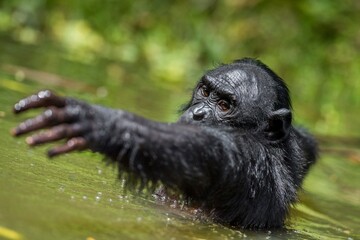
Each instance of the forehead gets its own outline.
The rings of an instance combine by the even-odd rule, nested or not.
[[[256,76],[255,70],[245,66],[237,65],[225,65],[208,72],[204,76],[211,85],[215,87],[216,90],[223,91],[241,96],[249,99],[257,99],[259,96],[259,82]]]

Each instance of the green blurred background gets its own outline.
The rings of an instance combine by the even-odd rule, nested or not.
[[[220,63],[226,63],[245,56],[259,58],[277,72],[287,83],[291,89],[296,121],[310,128],[317,134],[349,136],[359,136],[360,82],[360,26],[360,2],[355,0],[313,0],[291,1],[233,0],[217,1],[213,0],[171,1],[156,0],[150,1],[97,1],[93,0],[83,1],[42,0],[14,1],[2,1],[0,15],[0,30],[1,38],[22,43],[24,45],[42,49],[34,54],[30,51],[23,58],[23,66],[57,74],[63,77],[76,78],[97,87],[104,87],[111,100],[122,94],[126,82],[136,82],[134,91],[148,91],[145,98],[152,98],[155,91],[158,103],[166,110],[161,116],[152,116],[158,119],[172,120],[176,118],[175,110],[180,103],[186,101],[189,90],[205,70],[213,67]],[[78,67],[66,68],[61,62],[68,60],[73,61]],[[5,59],[0,56],[1,63],[11,64],[14,59]],[[1,52],[16,51],[13,49],[6,49],[2,46]],[[134,101],[135,96],[128,96],[127,101]],[[123,105],[114,101],[112,105],[118,107]]]
[[[114,1],[76,0],[0,0],[0,228],[0,239],[154,239],[156,235],[160,239],[236,239],[240,238],[257,239],[355,239],[359,237],[360,211],[360,117],[360,0],[303,0],[295,1],[275,0],[271,1],[259,0],[184,0],[166,1],[162,0]],[[9,129],[34,113],[13,117],[11,107],[18,99],[44,88],[49,88],[61,94],[74,96],[91,102],[128,110],[158,121],[177,121],[179,106],[188,100],[193,86],[206,70],[242,57],[255,57],[267,64],[286,81],[290,89],[293,102],[295,122],[308,128],[320,140],[322,152],[320,160],[311,171],[304,184],[305,193],[300,193],[301,203],[292,209],[287,231],[256,232],[231,229],[209,223],[198,222],[155,204],[150,198],[135,196],[130,191],[124,195],[121,182],[116,180],[116,169],[106,167],[100,162],[101,157],[87,152],[62,156],[56,161],[50,161],[43,155],[48,146],[28,150],[23,138],[15,139],[8,134]]]

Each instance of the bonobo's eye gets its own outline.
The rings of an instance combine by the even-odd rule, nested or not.
[[[201,85],[199,88],[200,94],[204,97],[208,97],[210,95],[210,91],[209,90],[205,85]]]
[[[231,105],[228,101],[224,100],[219,100],[217,104],[220,110],[224,112],[226,112],[230,110],[231,106]]]

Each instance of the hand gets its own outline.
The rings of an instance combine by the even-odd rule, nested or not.
[[[34,118],[24,121],[11,131],[14,136],[18,136],[41,129],[50,128],[46,131],[27,137],[26,142],[31,146],[42,144],[64,139],[67,140],[65,144],[53,148],[48,151],[48,156],[53,157],[57,155],[87,148],[87,141],[84,135],[87,132],[91,132],[91,126],[90,121],[85,120],[89,118],[90,111],[85,111],[90,108],[90,105],[84,103],[73,99],[61,97],[54,94],[50,90],[45,90],[23,99],[14,105],[13,113],[18,114],[30,109],[46,107],[47,108],[43,113]]]

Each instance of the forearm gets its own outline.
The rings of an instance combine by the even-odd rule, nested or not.
[[[121,110],[115,110],[90,104],[75,99],[60,97],[48,91],[42,91],[37,94],[28,97],[15,104],[14,113],[20,113],[33,108],[46,107],[47,111],[32,119],[28,119],[12,130],[13,135],[18,136],[45,128],[49,130],[29,136],[26,141],[30,145],[34,146],[61,140],[66,140],[63,144],[56,146],[48,150],[48,155],[52,157],[75,151],[87,149],[101,153],[119,164],[120,171],[131,172],[146,181],[162,181],[165,185],[180,189],[189,196],[200,198],[207,194],[215,182],[219,181],[224,173],[224,167],[221,161],[227,161],[228,155],[227,146],[232,145],[223,138],[224,133],[215,128],[208,129],[204,127],[191,125],[182,125],[178,123],[169,124],[154,122]]]
[[[211,179],[218,179],[221,172],[218,155],[221,155],[222,145],[219,139],[199,127],[188,125],[170,124],[154,122],[124,111],[118,110],[113,110],[95,106],[96,111],[101,111],[101,115],[106,117],[106,122],[100,121],[99,126],[102,130],[92,135],[88,140],[90,149],[104,154],[119,164],[121,170],[132,172],[146,180],[158,181],[158,180],[171,187],[176,187],[191,195],[202,195],[211,185]],[[210,147],[204,150],[204,146]]]

